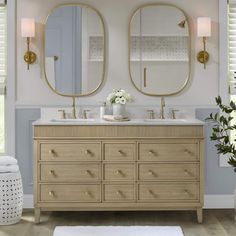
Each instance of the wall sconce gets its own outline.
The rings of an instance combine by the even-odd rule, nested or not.
[[[30,50],[30,39],[34,37],[35,37],[35,20],[32,18],[22,18],[21,21],[21,35],[22,37],[27,39],[27,51],[24,56],[24,59],[28,66],[27,67],[29,71],[29,65],[34,63],[35,62],[37,57],[35,53],[31,51]]]
[[[209,54],[206,50],[206,37],[210,37],[211,35],[211,18],[209,17],[198,17],[197,22],[197,33],[198,37],[203,37],[203,51],[200,51],[197,56],[197,59],[199,62],[204,64],[204,69],[206,69],[206,63],[208,62],[209,58]]]

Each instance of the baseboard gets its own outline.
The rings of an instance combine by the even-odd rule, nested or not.
[[[229,209],[234,208],[234,195],[205,195],[204,202],[204,208],[209,209]]]
[[[205,201],[204,208],[207,209],[229,209],[234,208],[234,195],[205,195]],[[33,195],[27,194],[25,195],[24,196],[24,201],[23,208],[26,209],[33,208]]]
[[[33,201],[33,195],[31,194],[26,194],[24,195],[23,204],[23,208],[25,209],[29,209],[33,208],[33,204],[34,206]]]

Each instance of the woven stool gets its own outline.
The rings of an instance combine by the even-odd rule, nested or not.
[[[20,221],[22,213],[23,201],[23,190],[21,176],[20,172],[15,172],[17,173],[0,173],[0,225],[7,225],[14,224]]]

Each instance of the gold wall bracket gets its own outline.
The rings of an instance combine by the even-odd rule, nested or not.
[[[30,39],[31,38],[27,37],[27,51],[24,56],[24,60],[27,64],[27,68],[29,71],[29,65],[35,63],[35,62],[37,58],[36,54],[34,52],[30,51]]]
[[[206,64],[209,60],[209,56],[210,57],[208,52],[206,50],[206,37],[203,37],[203,44],[204,48],[203,51],[200,51],[197,56],[198,63],[199,62],[203,64],[204,64],[204,69],[206,69]]]

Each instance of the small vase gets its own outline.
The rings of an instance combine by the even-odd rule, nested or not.
[[[123,104],[113,104],[113,116],[125,116],[125,105]]]

